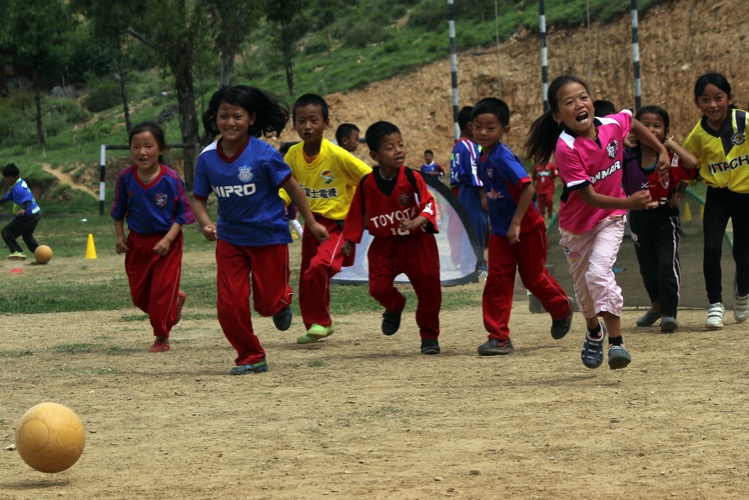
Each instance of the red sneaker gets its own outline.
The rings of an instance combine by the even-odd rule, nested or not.
[[[174,325],[178,324],[181,318],[182,309],[186,299],[186,293],[180,289],[177,296],[177,306],[175,318]]]
[[[170,345],[168,337],[156,337],[155,341],[150,348],[150,352],[154,353],[165,352],[170,350]]]

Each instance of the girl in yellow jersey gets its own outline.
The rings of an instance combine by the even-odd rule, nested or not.
[[[747,112],[734,108],[730,83],[719,73],[710,72],[698,77],[694,89],[695,103],[704,115],[685,141],[684,147],[697,157],[699,175],[707,186],[703,219],[704,241],[703,272],[705,277],[709,307],[705,328],[717,330],[723,328],[724,310],[722,299],[721,253],[723,236],[730,218],[733,226],[733,256],[736,267],[736,280],[734,317],[737,322],[745,321],[749,316],[749,145],[746,140]]]

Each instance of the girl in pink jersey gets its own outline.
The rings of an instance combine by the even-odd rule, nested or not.
[[[537,163],[545,163],[554,154],[564,189],[558,214],[561,237],[560,244],[564,250],[576,292],[577,303],[586,321],[587,331],[581,354],[583,364],[589,368],[598,368],[603,362],[603,343],[607,330],[609,337],[609,366],[613,369],[625,368],[631,361],[631,356],[624,346],[621,334],[620,319],[623,301],[620,288],[616,283],[613,268],[623,236],[626,210],[651,208],[657,206],[646,189],[627,197],[622,189],[622,155],[625,138],[630,131],[644,144],[658,152],[657,169],[666,172],[670,164],[668,152],[656,137],[626,110],[611,116],[595,119],[593,102],[586,84],[576,77],[565,75],[556,78],[550,85],[548,93],[550,108],[532,124],[526,146],[527,156]]]

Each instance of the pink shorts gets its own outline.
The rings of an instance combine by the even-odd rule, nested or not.
[[[563,248],[574,284],[577,304],[585,318],[592,318],[604,311],[620,317],[623,301],[621,289],[616,282],[613,269],[623,237],[625,217],[605,218],[592,229],[584,233],[576,234],[561,230],[560,244]]]

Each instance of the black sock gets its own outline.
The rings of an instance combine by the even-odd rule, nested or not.
[[[595,328],[591,329],[592,328],[588,328],[588,332],[589,336],[593,338],[597,338],[601,336],[601,327],[600,323],[598,324],[597,324]]]
[[[621,346],[623,343],[623,337],[619,336],[620,337],[609,337],[609,345],[614,345]]]

